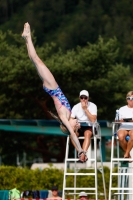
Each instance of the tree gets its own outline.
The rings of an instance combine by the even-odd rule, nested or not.
[[[100,35],[105,39],[109,40],[108,39],[113,37],[117,37],[121,46],[121,52],[118,57],[120,61],[126,65],[130,64],[133,69],[132,62],[133,64],[132,54],[133,56],[133,47],[132,43],[133,39],[133,28],[132,24],[133,16],[132,9],[133,11],[133,2],[130,0],[115,1],[113,0],[88,0],[72,0],[74,1],[66,0],[54,0],[50,1],[46,0],[45,1],[41,0],[40,1],[34,0],[35,1],[27,0],[20,1],[18,0],[11,0],[9,1],[1,1],[0,6],[0,29],[5,31],[10,30],[15,31],[15,33],[20,33],[22,30],[22,25],[27,21],[31,24],[32,28],[36,30],[37,40],[40,46],[47,42],[54,42],[64,50],[67,50],[72,48],[76,48],[77,45],[81,46],[85,46],[87,42],[95,43]]]
[[[130,75],[130,68],[116,62],[119,53],[118,42],[116,38],[111,39],[106,42],[100,36],[96,44],[87,43],[85,47],[78,46],[75,50],[70,50],[65,53],[60,49],[57,49],[56,44],[47,44],[43,47],[36,47],[38,55],[44,60],[46,64],[54,75],[58,83],[72,106],[80,101],[78,98],[80,90],[87,89],[90,94],[90,101],[94,102],[98,107],[98,119],[107,119],[114,120],[115,109],[125,104],[125,97],[128,90],[131,90],[132,83]],[[10,32],[4,33],[0,32],[0,48],[2,53],[0,55],[0,107],[1,109],[0,118],[29,119],[51,119],[47,111],[51,110],[55,112],[52,99],[43,90],[41,81],[33,65],[28,57],[26,48],[23,40],[20,36],[9,31]],[[40,152],[42,155],[44,160],[47,161],[47,153],[49,159],[52,155],[61,161],[64,157],[63,156],[65,151],[64,144],[64,138],[55,139],[56,143],[58,143],[59,151],[61,155],[56,155],[52,153],[53,149],[46,153],[48,149],[49,138],[39,136],[33,137],[33,141],[31,141],[31,136],[27,136],[28,138],[24,140],[24,135],[18,137],[16,133],[13,138],[7,139],[8,142],[3,142],[1,138],[2,155],[10,152],[14,152],[14,141],[16,145],[16,151],[21,152],[24,147],[27,152],[29,148],[31,151]],[[5,140],[10,137],[5,136]],[[36,39],[34,38],[34,43],[36,43]],[[46,148],[42,148],[43,144]],[[8,145],[9,142],[13,145]],[[9,148],[7,151],[7,144]],[[22,139],[18,138],[22,136]],[[57,150],[57,147],[53,147]]]
[[[44,60],[46,64],[54,75],[58,83],[69,100],[71,105],[75,104],[78,100],[79,91],[85,88],[90,91],[90,100],[97,104],[98,108],[98,113],[99,119],[113,119],[114,117],[115,110],[120,104],[124,104],[125,99],[122,94],[126,94],[128,90],[131,90],[130,67],[124,67],[122,64],[116,63],[117,58],[119,54],[118,43],[116,38],[108,40],[106,43],[103,38],[100,36],[96,44],[89,43],[83,48],[78,46],[75,50],[70,50],[65,53],[60,49],[55,52],[56,47],[55,43],[50,45],[46,44],[43,48],[36,47],[38,53],[42,60]],[[19,35],[15,35],[10,32],[3,34],[1,31],[0,36],[1,42],[0,47],[2,52],[0,59],[1,66],[0,71],[1,77],[0,82],[1,86],[0,91],[0,105],[2,109],[0,116],[2,118],[27,118],[31,119],[38,118],[43,118],[47,119],[50,118],[47,111],[49,109],[55,112],[52,99],[42,90],[42,83],[33,65],[28,57],[26,48],[23,40],[21,40]]]

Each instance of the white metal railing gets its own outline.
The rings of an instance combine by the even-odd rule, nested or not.
[[[94,137],[90,138],[94,140],[94,158],[91,158],[91,153],[88,159],[90,163],[94,162],[94,173],[90,172],[84,173],[79,172],[80,168],[80,167],[77,168],[78,163],[77,162],[77,153],[75,150],[75,157],[73,158],[68,158],[69,152],[69,147],[70,139],[69,135],[67,138],[66,149],[65,162],[64,173],[63,188],[63,192],[62,197],[64,200],[67,194],[72,195],[74,196],[74,200],[76,200],[76,194],[78,194],[82,191],[84,190],[88,191],[87,194],[91,194],[95,195],[95,199],[98,200],[98,195],[103,195],[105,200],[107,199],[106,196],[106,190],[104,176],[104,172],[102,160],[102,152],[101,155],[101,167],[102,168],[98,169],[97,164],[97,139],[99,139],[101,141],[101,131],[99,123],[95,122],[96,123],[91,123],[92,127],[93,136]],[[88,188],[90,187],[80,187],[82,188],[77,187],[76,183],[77,179],[76,180],[77,176],[93,176],[95,179],[95,183],[94,187]],[[97,170],[98,170],[102,173],[103,185],[104,190],[104,194],[98,193],[98,183]],[[68,176],[74,176],[74,187],[67,187],[66,184],[66,180]],[[72,173],[68,173],[67,170],[68,162],[74,162],[74,172]],[[92,169],[91,165],[88,166],[86,162],[85,170],[86,169]],[[79,137],[78,136],[79,140],[84,139],[84,137]],[[100,152],[101,150],[101,143],[100,144]]]
[[[113,122],[112,125],[112,137],[111,154],[110,175],[109,192],[109,200],[111,200],[112,196],[118,195],[118,200],[132,200],[133,198],[133,185],[132,187],[130,183],[129,185],[129,179],[133,179],[133,166],[131,167],[128,166],[126,167],[121,166],[121,161],[125,161],[125,158],[121,158],[120,156],[119,145],[119,139],[117,135],[117,131],[121,123],[122,122]],[[118,176],[118,187],[113,187],[112,184],[113,176]],[[114,163],[117,164],[118,169],[117,172],[113,172],[113,165]],[[114,142],[116,139],[116,146],[117,156],[115,159],[114,154],[115,149],[114,146]],[[132,160],[130,157],[128,160]],[[126,123],[130,123],[128,122],[123,122]]]

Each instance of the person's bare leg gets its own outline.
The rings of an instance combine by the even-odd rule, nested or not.
[[[84,137],[85,137],[82,147],[85,152],[87,151],[90,145],[91,135],[92,137],[92,132],[90,130],[86,130],[84,133]]]
[[[43,86],[44,86],[50,89],[55,89],[59,86],[58,85],[56,82],[54,77],[50,71],[38,56],[35,49],[32,41],[31,34],[30,25],[27,23],[24,24],[24,29],[22,35],[23,38],[25,39],[28,52],[28,54],[31,60],[34,64],[35,65],[39,75],[41,78],[43,82]]]
[[[72,143],[76,150],[78,151],[77,147],[76,147],[74,142],[73,141],[71,137],[70,138]],[[75,133],[78,138],[78,136],[80,134]]]
[[[125,153],[127,149],[127,140],[126,142],[125,138],[128,132],[127,130],[119,130],[117,133],[119,139],[119,143],[121,147],[124,151]],[[127,157],[125,155],[124,153],[124,157]]]
[[[76,119],[74,119],[70,118],[69,122],[71,126],[77,137],[78,138],[79,137],[78,128],[80,128],[80,125]],[[75,144],[71,137],[70,138],[73,145],[76,149],[78,152],[77,146],[75,146]]]
[[[130,152],[133,147],[133,130],[130,130],[129,133],[130,138],[128,142],[127,143],[127,148],[124,156],[127,157],[131,158],[130,153]]]

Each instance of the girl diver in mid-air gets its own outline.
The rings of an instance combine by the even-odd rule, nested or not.
[[[87,158],[86,154],[81,147],[80,143],[74,131],[75,127],[78,126],[78,123],[76,119],[70,119],[71,109],[70,105],[67,99],[56,82],[54,77],[50,71],[47,67],[38,56],[35,49],[32,41],[31,34],[30,25],[27,23],[24,24],[24,29],[22,35],[23,38],[25,39],[29,57],[36,67],[37,70],[39,75],[43,82],[43,88],[52,98],[54,102],[59,118],[60,119],[62,123],[61,128],[64,133],[67,129],[70,133],[71,139],[73,140],[75,148],[77,149],[78,153],[79,160],[82,162],[86,162]]]

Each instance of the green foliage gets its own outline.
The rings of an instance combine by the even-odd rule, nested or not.
[[[43,170],[35,169],[37,170],[30,170],[26,168],[19,168],[7,166],[4,166],[0,167],[0,177],[1,175],[0,186],[1,190],[5,190],[5,189],[9,190],[13,188],[16,188],[21,191],[28,190],[43,190],[48,189],[50,190],[53,184],[57,184],[60,190],[61,188],[62,190],[63,174],[63,170],[59,170],[56,168],[52,167],[46,168]]]
[[[76,186],[80,188],[81,186],[84,187],[94,188],[95,186],[95,180],[94,176],[90,176],[86,175],[88,176],[77,176],[76,179]],[[109,189],[109,180],[110,176],[109,178],[110,171],[108,167],[104,167],[104,176],[105,180],[106,190],[107,195],[108,195]],[[101,172],[98,169],[98,189],[99,193],[104,193],[103,183],[102,176]],[[74,187],[74,176],[68,176],[66,180],[66,186],[69,187]],[[94,173],[94,170],[92,169],[81,169],[77,171],[80,173]],[[73,172],[73,170],[67,170],[68,174],[69,173]],[[93,194],[88,196],[94,198]],[[91,193],[92,191],[92,193],[95,191],[91,190],[93,191],[90,190],[89,192]],[[98,197],[103,199],[103,197],[99,197],[101,196]],[[72,198],[72,196],[70,196],[68,197]],[[67,192],[72,192],[70,191],[69,191]],[[116,182],[115,185],[117,184]],[[89,191],[85,191],[87,192]]]
[[[0,63],[1,67],[0,69],[1,73],[0,78],[1,87],[0,104],[2,109],[1,111],[0,118],[40,118],[39,115],[40,117],[42,111],[35,107],[34,104],[38,103],[40,108],[41,108],[41,104],[38,100],[38,96],[40,96],[40,99],[43,98],[43,93],[42,86],[41,82],[39,78],[36,74],[36,70],[35,69],[28,58],[26,53],[23,38],[22,40],[20,36],[12,34],[12,32],[6,32],[8,33],[4,34],[3,35],[1,31],[0,36],[1,43],[0,48],[2,53],[0,57]],[[46,56],[50,51],[50,46],[46,51]],[[35,91],[34,95],[31,93]],[[27,110],[33,110],[30,112]],[[45,50],[43,50],[44,54]],[[24,106],[27,105],[26,107]]]
[[[63,179],[64,169],[60,170],[56,168],[51,165],[49,165],[49,167],[42,170],[38,169],[32,170],[25,168],[19,168],[7,166],[1,166],[0,169],[0,178],[1,176],[0,182],[0,186],[1,190],[9,190],[11,189],[16,188],[21,191],[28,190],[51,190],[52,185],[54,184],[58,185],[59,190],[62,190],[63,184]],[[77,187],[95,187],[95,182],[93,177],[91,176],[77,176]],[[99,192],[103,193],[103,187],[102,176],[100,172],[98,172],[98,188]],[[105,167],[104,166],[105,171],[104,169],[106,184],[107,193],[108,195],[109,179],[109,168]],[[72,176],[68,176],[67,179],[67,186],[72,187],[74,186],[74,177]],[[94,172],[94,170],[82,170],[79,172]],[[68,170],[68,172],[73,172],[73,170]]]
[[[58,82],[60,86],[63,86],[63,90],[66,95],[71,103],[73,105],[78,102],[79,91],[83,89],[87,89],[90,93],[90,101],[94,102],[98,107],[98,119],[114,119],[115,111],[116,109],[125,103],[125,97],[128,90],[131,90],[130,78],[130,68],[117,63],[116,60],[118,56],[119,48],[116,38],[110,40],[106,42],[100,36],[96,44],[92,44],[88,43],[84,48],[79,47],[75,50],[70,50],[64,55],[60,52],[52,56],[50,60],[48,61],[48,65],[55,75]]]
[[[65,53],[60,49],[58,49],[54,43],[45,45],[43,48],[36,47],[37,53],[46,64],[54,75],[58,83],[72,106],[78,102],[79,91],[86,88],[90,93],[90,101],[94,102],[98,107],[98,119],[114,119],[115,109],[125,104],[125,97],[128,90],[132,90],[131,88],[132,84],[130,80],[130,68],[116,62],[118,56],[119,50],[118,42],[116,38],[112,38],[106,42],[101,36],[96,43],[94,44],[89,43],[83,48],[78,46],[75,50],[70,50]],[[23,39],[19,36],[9,31],[5,33],[0,32],[0,38],[1,42],[0,47],[2,53],[0,56],[0,82],[1,86],[0,91],[0,105],[1,109],[0,118],[47,118],[47,109],[53,110],[55,111],[52,100],[42,89],[42,83],[33,65],[27,55],[27,51]],[[34,42],[37,41],[33,37]]]
[[[132,12],[133,8],[133,2],[130,0],[115,1],[107,0],[98,1],[98,0],[89,1],[83,0],[60,0],[56,1],[54,0],[50,1],[48,0],[42,1],[44,0],[37,1],[25,0],[23,1],[14,0],[4,2],[6,1],[1,2],[0,7],[0,28],[4,31],[11,30],[16,33],[21,33],[23,24],[28,21],[36,32],[38,44],[41,46],[47,42],[55,42],[60,47],[64,50],[66,50],[74,48],[78,45],[85,46],[87,42],[95,43],[100,35],[107,40],[113,37],[117,37],[120,43],[121,49],[118,59],[126,65],[130,64],[132,67],[133,59],[132,57],[133,53],[133,29],[132,24],[133,16]]]
[[[127,91],[132,90],[133,81],[132,77],[133,65],[133,28],[132,24],[133,18],[133,1],[129,0],[116,1],[108,0],[97,1],[97,0],[90,1],[84,0],[62,0],[56,1],[42,0],[38,1],[24,0],[23,1],[15,0],[11,1],[1,1],[0,6],[0,35],[0,106],[1,110],[0,114],[0,118],[14,118],[19,119],[23,118],[30,119],[43,118],[48,119],[50,118],[47,113],[47,109],[55,111],[51,98],[43,91],[41,82],[27,55],[26,48],[23,40],[20,36],[22,32],[24,23],[28,21],[31,25],[32,30],[35,30],[36,37],[34,40],[38,54],[46,63],[55,77],[72,106],[79,101],[78,96],[80,90],[85,89],[89,90],[90,96],[90,100],[98,105],[98,119],[109,119],[113,121],[116,109],[126,104],[125,98]]]

